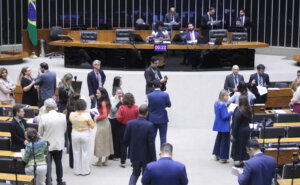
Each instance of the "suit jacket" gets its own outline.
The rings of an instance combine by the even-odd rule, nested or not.
[[[207,24],[208,22],[209,21],[210,21],[208,14],[206,14],[202,16],[201,19],[200,25],[202,33],[203,36],[208,39],[209,37],[209,31],[213,26]],[[215,20],[215,16],[211,16],[213,20]]]
[[[12,99],[13,101],[13,96],[10,95],[14,93],[13,92],[16,88],[16,87],[13,83],[11,89],[13,90],[10,90],[7,86],[5,82],[1,77],[0,80],[0,103],[11,104]]]
[[[269,75],[265,73],[262,75],[263,81],[264,86],[268,88],[270,85]],[[260,85],[259,84],[258,79],[258,73],[255,73],[251,75],[249,80],[249,84],[253,84],[251,83],[253,79],[256,81],[255,87],[256,86]]]
[[[168,122],[168,115],[166,109],[166,107],[171,107],[171,102],[168,93],[164,92],[163,92],[160,90],[156,90],[148,94],[149,115],[149,121],[150,121],[155,124],[169,123]]]
[[[235,88],[234,77],[233,78],[233,73],[228,75],[227,75],[225,80],[224,87],[225,90],[230,90],[230,92],[233,92]],[[238,74],[238,83],[240,82],[244,82],[244,78],[243,75]]]
[[[154,90],[153,87],[153,83],[155,79],[156,81],[155,74],[151,66],[150,66],[145,70],[144,75],[144,76],[146,80],[146,94],[148,94]],[[158,75],[161,80],[162,78],[162,76],[159,70],[160,69],[157,69]]]
[[[188,180],[186,171],[185,167],[182,163],[178,162],[172,160],[172,158],[164,157],[159,160],[158,161],[149,163],[146,168],[142,178],[142,184],[145,185],[186,185],[188,184]]]
[[[36,80],[35,85],[39,85],[39,97],[41,100],[45,100],[54,96],[55,95],[56,87],[56,74],[47,70],[45,72],[39,75],[38,76]]]
[[[167,23],[169,23],[173,21],[172,19],[172,15],[169,13],[168,12],[165,16],[164,22]],[[174,15],[174,19],[176,23],[179,23],[180,22],[179,15],[180,14],[176,13]]]
[[[228,113],[227,105],[220,101],[218,101],[218,102],[214,107],[215,114],[215,118],[213,127],[213,131],[222,132],[230,132],[230,118],[233,113],[231,112]]]
[[[96,75],[94,71],[94,70],[88,73],[88,75],[87,80],[89,93],[89,97],[91,95],[95,95],[97,90],[99,87],[99,81],[98,83]],[[101,82],[103,87],[106,79],[105,73],[104,75],[103,69],[102,71],[100,68],[99,73],[101,77]]]
[[[260,154],[257,154],[252,158],[245,162],[244,168],[242,174],[238,176],[238,181],[240,185],[271,185],[272,183],[272,178],[274,177],[276,169],[276,164],[275,159],[269,156],[264,155],[263,153],[258,153]]]
[[[194,30],[194,39],[197,40],[200,38],[199,32]],[[189,41],[191,40],[191,36],[190,31],[186,31],[185,34],[186,32],[186,40]]]
[[[142,117],[137,118],[137,119],[129,121],[126,126],[125,133],[123,139],[124,143],[129,147],[128,157],[133,161],[138,161],[142,162],[147,163],[154,161],[156,161],[155,142],[155,140],[154,127],[152,123],[148,121],[143,117]]]
[[[13,119],[10,126],[11,138],[11,150],[14,151],[20,152],[20,150],[25,148],[24,142],[25,140],[25,130],[23,130],[15,118],[13,118]],[[25,120],[23,118],[21,121],[23,124],[25,129],[27,128],[27,124]]]
[[[251,22],[249,17],[245,16],[244,24],[243,27],[247,29],[249,29],[251,25]],[[239,16],[238,18],[241,20],[241,24],[242,22],[242,17]]]

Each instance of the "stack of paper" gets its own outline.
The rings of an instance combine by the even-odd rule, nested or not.
[[[234,112],[234,111],[238,105],[233,103],[232,102],[228,108],[228,112],[231,112],[229,111],[233,112]]]
[[[260,95],[261,96],[267,94],[268,92],[267,88],[262,86],[257,86],[258,91]]]

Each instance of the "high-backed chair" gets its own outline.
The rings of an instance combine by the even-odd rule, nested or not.
[[[295,122],[300,122],[300,117],[298,113],[291,113],[287,114],[278,114],[277,122],[280,123]]]
[[[276,122],[276,115],[274,114],[257,113],[255,114],[254,115],[253,120],[254,124],[256,122],[262,122],[266,119],[270,119],[274,122]]]
[[[62,27],[58,26],[54,26],[52,27],[51,28],[50,35],[50,39],[51,41],[55,41],[60,40],[60,37],[57,35],[63,34],[63,30]],[[46,56],[50,58],[51,59],[53,57],[63,57],[64,55],[63,53],[58,51],[58,47],[50,46],[53,48],[54,48],[55,51],[48,54]]]
[[[282,177],[284,179],[292,179],[293,175],[293,165],[291,164],[287,164],[283,166]],[[294,176],[295,174],[294,178],[300,178],[300,164],[296,164],[298,165],[295,165],[296,170],[295,171]]]
[[[285,128],[283,127],[266,127],[264,132],[264,129],[261,129],[260,134],[260,138],[276,138],[281,137],[281,138],[285,137]]]
[[[292,126],[288,127],[287,133],[287,137],[300,137],[300,126]]]

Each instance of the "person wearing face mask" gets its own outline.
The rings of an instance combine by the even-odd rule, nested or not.
[[[272,184],[272,180],[275,174],[276,168],[276,162],[274,158],[266,155],[261,152],[260,146],[257,140],[249,140],[246,146],[247,150],[248,153],[251,159],[245,162],[245,164],[243,170],[239,169],[238,172],[238,183],[241,185],[270,185]]]
[[[267,95],[268,94],[260,95],[258,91],[257,86],[266,87],[267,89],[270,85],[270,82],[269,75],[265,73],[265,67],[263,64],[259,64],[257,67],[257,73],[255,73],[251,75],[249,80],[249,84],[251,84],[251,90],[256,97],[256,99],[254,103],[265,103],[267,99]]]

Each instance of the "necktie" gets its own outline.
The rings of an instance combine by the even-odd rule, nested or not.
[[[193,32],[190,32],[191,41],[194,41],[194,36]]]
[[[235,75],[234,78],[235,83],[235,87],[237,87],[238,82],[237,81],[237,75]]]
[[[174,15],[172,15],[172,21],[175,22],[174,17]]]
[[[98,71],[96,77],[97,79],[98,85],[100,88],[99,76],[99,72]]]
[[[241,20],[242,20],[242,26],[244,26],[244,15]]]
[[[260,86],[263,86],[263,79],[261,75],[259,75],[260,79]]]
[[[18,123],[23,130],[25,130],[24,124],[20,121]]]

